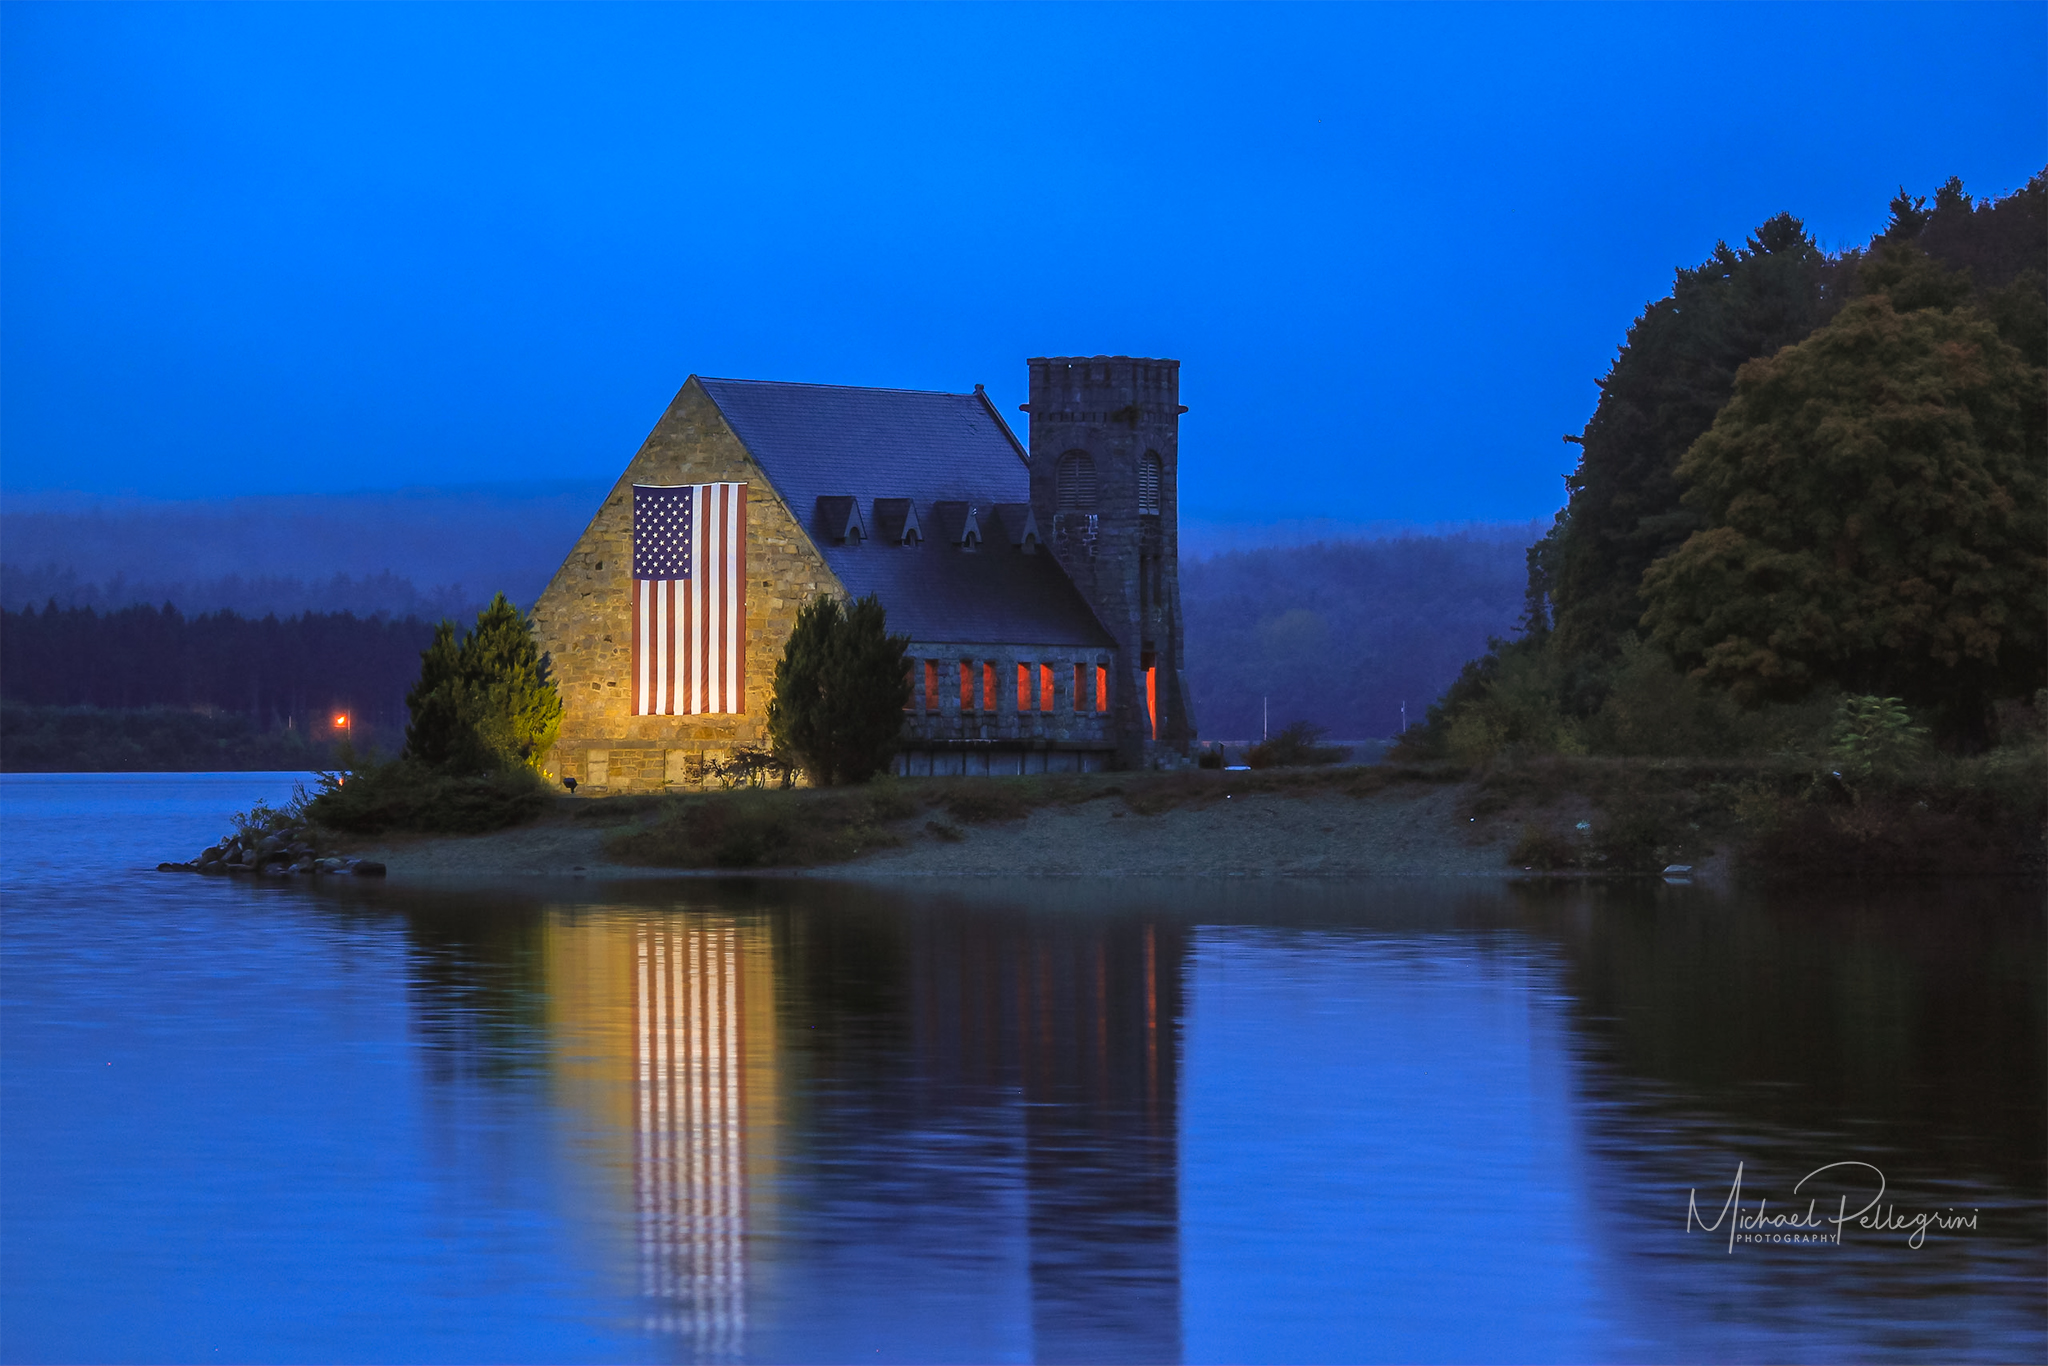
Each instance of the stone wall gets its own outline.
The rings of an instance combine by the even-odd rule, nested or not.
[[[1099,711],[1094,706],[1095,672],[1099,666],[1115,676],[1114,652],[1065,646],[913,642],[909,650],[913,679],[912,708],[906,713],[905,748],[942,748],[962,743],[999,745],[1014,748],[1110,751],[1114,749],[1113,711]],[[1028,665],[1032,671],[1029,707],[1019,708],[1018,664]],[[1053,686],[1052,705],[1045,708],[1040,667],[1050,666]],[[962,707],[962,665],[968,666],[971,697]],[[1084,669],[1079,707],[1075,705],[1075,664]],[[937,682],[928,696],[927,681]]]
[[[848,596],[807,536],[694,377],[686,383],[636,454],[539,600],[533,614],[537,641],[548,654],[564,707],[563,728],[545,767],[555,775],[604,790],[646,789],[700,780],[702,763],[739,747],[764,743],[772,676],[803,603],[821,593]],[[641,716],[631,715],[632,493],[633,484],[691,484],[736,480],[748,483],[746,668],[744,713],[731,715]]]

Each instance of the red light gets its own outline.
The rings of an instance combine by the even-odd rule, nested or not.
[[[349,724],[347,714],[343,714],[337,714],[333,719],[333,724],[337,727],[345,727]]]

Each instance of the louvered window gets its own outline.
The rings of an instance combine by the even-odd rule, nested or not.
[[[1058,507],[1062,510],[1087,510],[1095,507],[1097,492],[1096,468],[1092,457],[1080,452],[1069,452],[1061,458],[1057,468]]]
[[[1138,500],[1140,515],[1159,515],[1161,511],[1161,461],[1157,455],[1148,452],[1141,461],[1139,468]]]

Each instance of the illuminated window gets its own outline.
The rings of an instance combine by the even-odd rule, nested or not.
[[[1051,665],[1040,664],[1039,669],[1039,711],[1051,713],[1055,707],[1054,684],[1054,672]]]
[[[938,660],[926,660],[924,666],[924,705],[927,710],[936,711],[940,709],[940,694],[938,676]]]
[[[1154,741],[1158,738],[1156,680],[1157,671],[1156,666],[1146,668],[1146,698],[1151,737]]]
[[[1100,713],[1109,711],[1108,683],[1106,667],[1098,665],[1095,670],[1095,710]]]
[[[1017,684],[1017,711],[1022,712],[1032,711],[1031,665],[1020,663],[1016,666]]]
[[[1138,494],[1139,511],[1141,515],[1159,515],[1161,510],[1162,461],[1155,453],[1147,452],[1140,462],[1139,469]]]
[[[1075,450],[1062,456],[1057,467],[1057,503],[1060,510],[1091,510],[1096,504],[1097,484],[1095,464],[1091,456]]]
[[[959,663],[959,691],[960,709],[964,712],[973,711],[974,670],[972,661],[964,660]]]
[[[997,710],[997,690],[998,686],[996,665],[992,662],[985,662],[982,671],[982,711],[993,712]]]

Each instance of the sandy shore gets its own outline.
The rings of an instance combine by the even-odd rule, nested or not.
[[[1503,822],[1471,821],[1458,811],[1466,789],[1444,784],[1397,786],[1363,798],[1317,791],[1306,795],[1248,794],[1215,804],[1140,816],[1115,798],[1038,809],[1022,820],[959,828],[958,841],[935,838],[918,819],[897,827],[904,844],[846,863],[801,870],[793,875],[845,878],[1016,876],[1384,877],[1423,876],[1507,877],[1520,873],[1504,857],[1514,834]],[[393,839],[361,851],[385,863],[394,881],[436,881],[486,877],[676,877],[679,870],[631,867],[607,861],[601,848],[608,829],[560,814],[528,827],[481,836]]]

